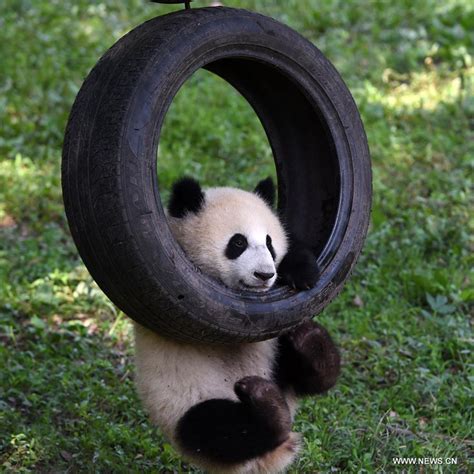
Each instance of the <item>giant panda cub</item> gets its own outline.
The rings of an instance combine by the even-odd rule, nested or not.
[[[139,325],[135,326],[136,360],[136,384],[141,398],[152,419],[186,459],[209,472],[222,473],[277,473],[289,466],[298,452],[299,436],[291,430],[298,397],[322,393],[334,385],[339,373],[340,360],[338,352],[327,331],[319,324],[308,321],[278,338],[261,342],[218,346],[179,342],[159,335]],[[202,190],[200,184],[192,178],[183,178],[174,184],[168,208],[168,218],[172,233],[192,261],[205,272],[231,288],[263,292],[271,288],[279,277],[282,282],[302,291],[315,285],[318,275],[316,260],[311,250],[295,242],[289,242],[282,224],[273,211],[275,191],[271,178],[260,182],[253,193],[226,187]]]

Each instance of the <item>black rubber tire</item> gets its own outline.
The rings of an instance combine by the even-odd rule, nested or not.
[[[266,16],[230,8],[204,8],[182,11],[155,18],[139,26],[117,42],[94,67],[79,92],[70,115],[63,150],[62,178],[64,202],[72,236],[89,271],[108,297],[131,318],[157,332],[186,341],[221,343],[264,340],[273,337],[321,311],[338,293],[351,271],[361,250],[368,226],[371,200],[371,170],[367,141],[357,108],[350,93],[335,69],[316,47],[293,30]],[[279,209],[292,233],[313,247],[322,270],[321,278],[313,290],[297,292],[285,287],[275,288],[264,296],[237,293],[200,273],[186,257],[171,235],[160,199],[156,167],[156,155],[160,131],[167,109],[180,86],[199,68],[205,68],[219,75],[236,88],[254,108],[265,129],[274,154],[278,177]]]

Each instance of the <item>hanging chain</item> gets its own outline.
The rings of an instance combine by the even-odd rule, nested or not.
[[[191,1],[193,0],[149,0],[154,3],[167,4],[175,4],[184,3],[185,9],[190,9],[191,7]]]

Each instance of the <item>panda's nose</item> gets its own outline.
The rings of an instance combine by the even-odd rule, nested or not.
[[[263,281],[266,281],[272,278],[275,274],[274,272],[272,273],[266,273],[258,272],[254,272],[254,276]]]

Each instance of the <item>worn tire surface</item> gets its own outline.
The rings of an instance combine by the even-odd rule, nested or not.
[[[139,26],[118,41],[100,60],[90,73],[79,92],[69,117],[63,151],[62,176],[64,203],[72,235],[82,258],[93,277],[113,302],[134,320],[160,333],[186,341],[220,343],[264,340],[275,336],[319,312],[337,295],[352,269],[361,250],[369,222],[371,195],[371,173],[367,141],[355,103],[338,73],[318,49],[293,30],[265,16],[231,8],[203,8],[182,11],[155,18]],[[275,288],[264,296],[237,293],[204,276],[188,260],[170,233],[160,199],[156,167],[156,156],[160,131],[167,109],[179,88],[193,72],[203,67],[222,77],[236,88],[252,106],[263,124],[274,154],[278,177],[279,210],[288,228],[299,238],[312,246],[322,269],[321,278],[313,290],[297,292],[285,287]]]

